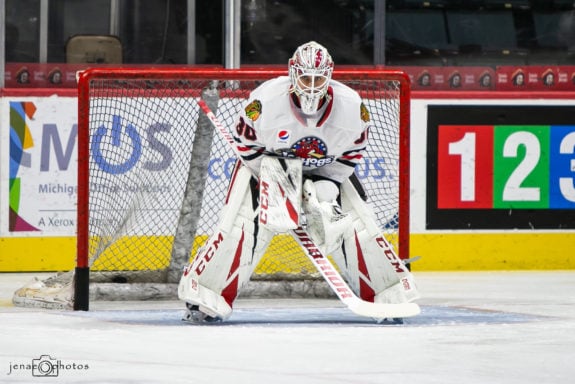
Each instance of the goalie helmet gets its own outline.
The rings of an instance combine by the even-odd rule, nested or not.
[[[293,56],[289,61],[289,74],[292,85],[291,91],[295,93],[298,97],[300,102],[302,112],[309,115],[316,112],[322,98],[326,95],[334,65],[331,57],[326,48],[314,41],[311,41],[298,47]]]

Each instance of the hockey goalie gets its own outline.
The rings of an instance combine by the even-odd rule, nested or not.
[[[239,159],[233,172],[218,227],[190,264],[185,267],[178,289],[179,298],[186,302],[187,311],[183,319],[195,323],[226,320],[232,314],[233,304],[241,289],[248,281],[274,235],[303,228],[322,254],[331,256],[354,294],[366,302],[398,304],[411,302],[419,297],[412,275],[383,236],[362,196],[363,191],[354,171],[366,148],[370,123],[368,110],[354,90],[331,78],[334,64],[326,48],[313,41],[299,46],[289,61],[289,75],[266,81],[253,91],[239,115],[233,133]]]

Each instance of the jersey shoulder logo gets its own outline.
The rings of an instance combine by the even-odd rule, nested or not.
[[[362,101],[360,108],[360,116],[362,121],[367,122],[371,119],[370,118],[369,112],[367,108],[363,102]]]
[[[252,101],[245,109],[246,116],[250,119],[255,122],[260,116],[262,111],[262,105],[260,101],[256,99],[256,100]]]

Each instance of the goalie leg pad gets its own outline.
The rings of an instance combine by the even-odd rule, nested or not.
[[[342,210],[351,216],[352,224],[344,236],[342,251],[333,253],[334,260],[340,268],[354,291],[363,299],[369,301],[387,303],[401,303],[413,301],[418,298],[419,294],[411,273],[399,258],[378,227],[372,212],[360,196],[349,180],[341,184]]]
[[[242,166],[233,177],[233,183],[228,192],[230,198],[222,211],[220,223],[216,231],[198,252],[194,260],[186,266],[178,287],[178,295],[180,299],[188,303],[199,306],[199,310],[211,316],[226,319],[231,315],[233,303],[242,287],[248,282],[255,267],[263,255],[273,236],[272,232],[258,225],[257,221],[256,186],[248,169]]]

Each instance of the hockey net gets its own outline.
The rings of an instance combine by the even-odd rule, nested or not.
[[[91,69],[80,74],[78,101],[78,225],[77,268],[73,271],[19,290],[14,297],[14,303],[29,306],[62,307],[87,310],[90,299],[127,299],[176,298],[176,287],[183,267],[193,257],[217,225],[235,158],[229,144],[220,138],[198,106],[198,100],[202,97],[225,126],[233,129],[238,111],[243,108],[250,91],[267,79],[287,75],[286,70],[156,69],[119,69]],[[369,109],[372,127],[366,157],[355,173],[364,188],[366,197],[384,234],[402,258],[409,258],[409,81],[404,72],[360,69],[335,71],[333,77],[355,89]],[[258,266],[244,294],[321,296],[326,292],[317,272],[290,235],[280,234],[275,237]]]

